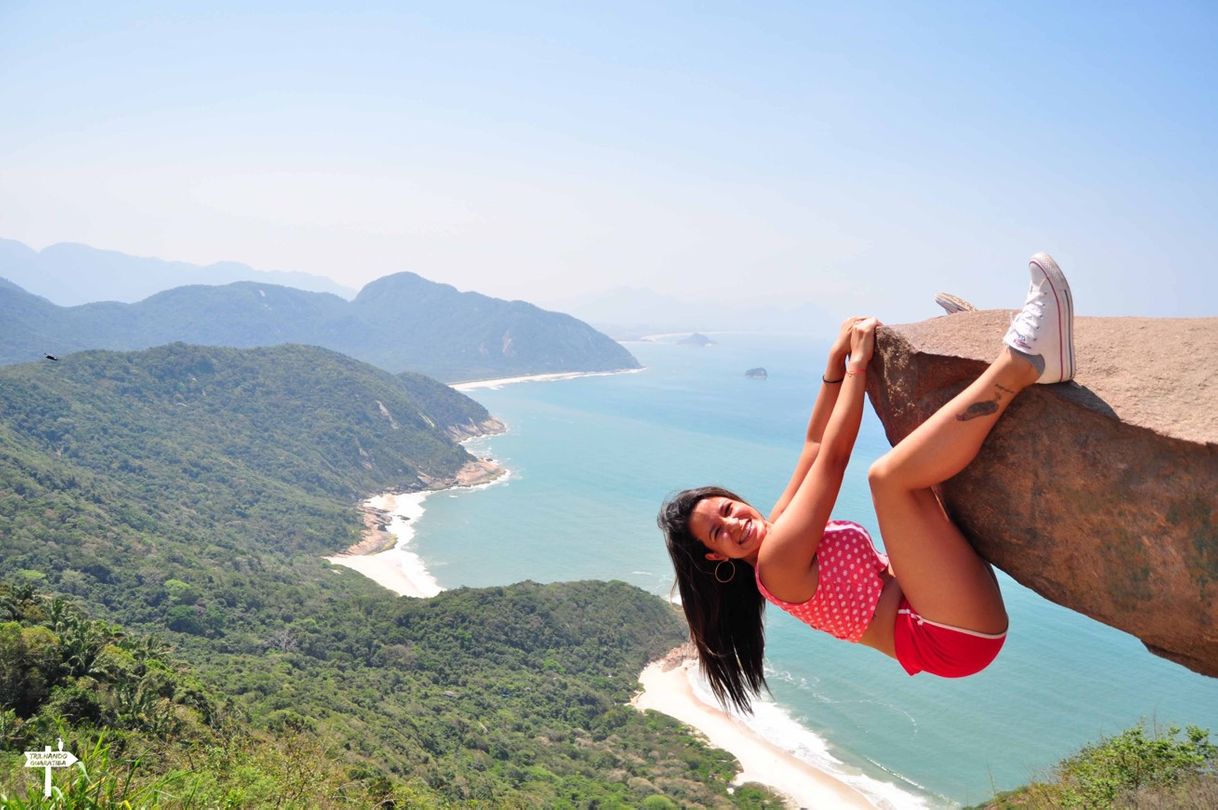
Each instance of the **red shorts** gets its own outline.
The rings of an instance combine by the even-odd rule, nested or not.
[[[914,611],[906,598],[902,597],[896,618],[894,633],[894,643],[897,660],[911,676],[923,671],[944,677],[964,677],[981,671],[996,658],[1005,640],[1006,632],[996,635],[979,633],[926,620]]]

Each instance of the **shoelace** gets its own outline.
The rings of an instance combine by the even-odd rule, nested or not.
[[[1030,342],[1039,331],[1044,313],[1044,302],[1047,297],[1042,284],[1033,283],[1030,288],[1024,306],[1012,321],[1011,328],[1013,330],[1027,341]]]

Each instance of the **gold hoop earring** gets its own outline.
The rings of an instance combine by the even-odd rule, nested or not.
[[[736,573],[734,561],[729,559],[730,560],[721,560],[716,566],[713,572],[715,580],[720,584],[727,584],[733,581]],[[725,579],[720,577],[720,568],[725,563],[729,564],[731,567],[729,576]]]

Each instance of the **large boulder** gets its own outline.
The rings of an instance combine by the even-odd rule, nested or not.
[[[1072,383],[1032,387],[1017,398],[969,467],[939,487],[947,510],[982,556],[1046,598],[1137,636],[1153,652],[1210,676],[1218,675],[1218,405],[1218,319],[1077,318],[1076,322],[1077,378]],[[997,354],[1012,312],[990,310],[959,313],[914,324],[881,328],[867,391],[893,445],[974,379]]]

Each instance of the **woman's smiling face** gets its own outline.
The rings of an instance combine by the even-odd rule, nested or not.
[[[768,530],[768,525],[758,511],[745,502],[720,496],[713,496],[704,499],[695,506],[691,514],[689,525],[690,532],[710,550],[705,557],[709,560],[754,558]]]

